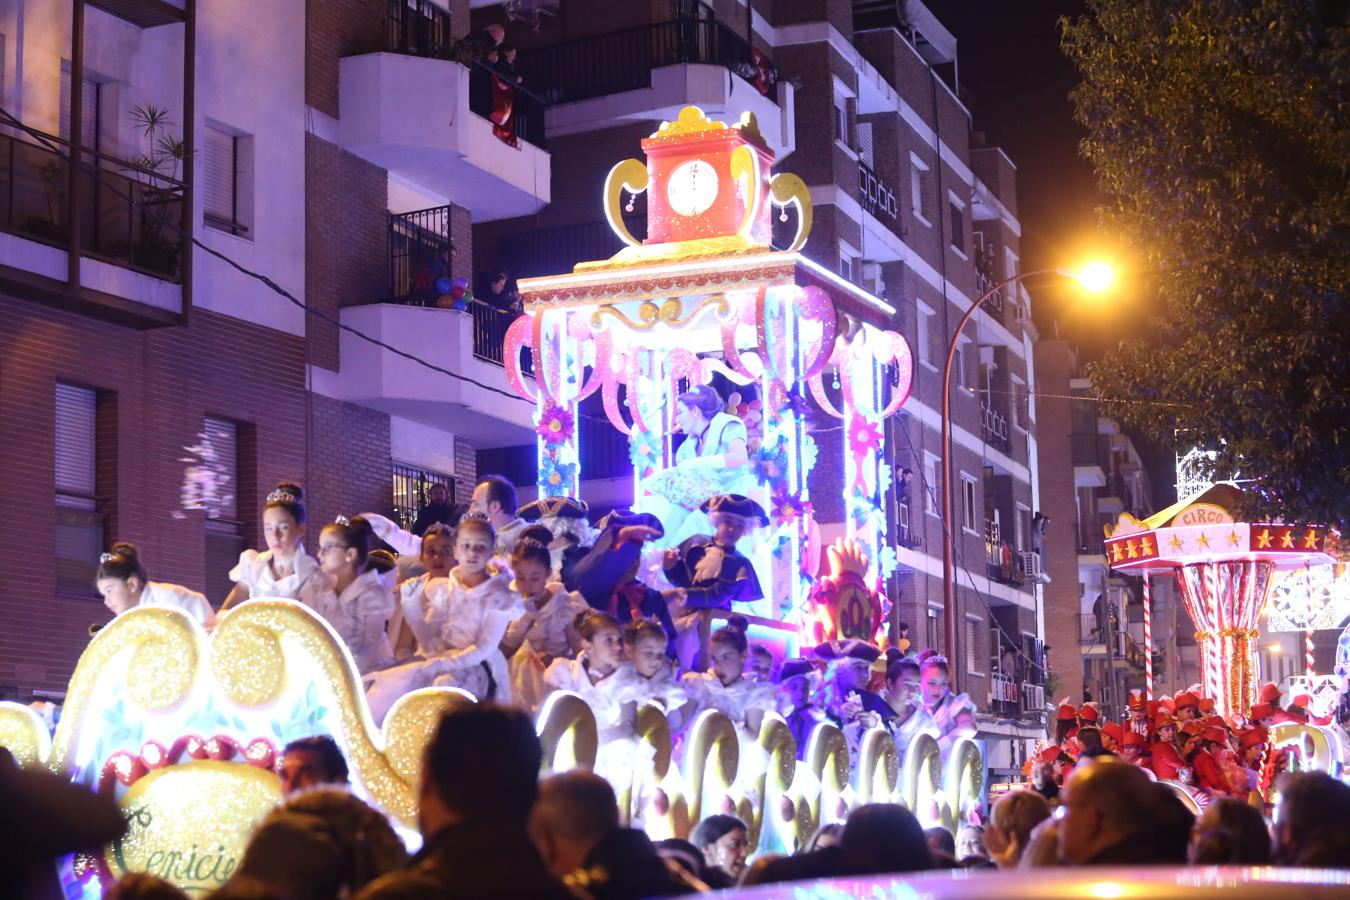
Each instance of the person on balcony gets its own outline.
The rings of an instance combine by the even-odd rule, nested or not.
[[[519,313],[521,309],[521,300],[518,290],[507,269],[499,265],[481,280],[483,291],[475,295],[478,300],[503,313]]]
[[[452,503],[449,486],[438,481],[428,486],[425,505],[420,509],[411,530],[413,534],[421,537],[433,523],[441,523],[452,528],[456,525],[462,513]]]
[[[675,465],[651,476],[643,484],[646,495],[637,499],[637,509],[655,514],[665,526],[666,534],[661,546],[674,547],[694,535],[710,533],[708,518],[698,512],[711,497],[726,494],[750,495],[756,491],[756,480],[749,462],[747,429],[743,421],[725,412],[722,398],[711,385],[699,385],[677,397],[675,413],[676,428],[687,436],[675,453]]]

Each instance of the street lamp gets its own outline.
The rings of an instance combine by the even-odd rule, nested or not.
[[[1039,275],[1054,274],[1073,279],[1088,293],[1101,293],[1113,286],[1115,270],[1105,262],[1092,262],[1077,270],[1043,269],[1019,274],[996,283],[977,298],[961,318],[951,338],[943,371],[941,423],[941,476],[943,539],[944,629],[945,650],[953,664],[956,644],[956,619],[954,557],[955,527],[952,511],[953,493],[951,462],[951,374],[956,351],[965,326],[984,302],[1005,287]]]

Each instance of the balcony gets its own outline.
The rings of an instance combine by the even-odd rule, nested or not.
[[[518,278],[535,277],[571,272],[576,263],[583,261],[608,259],[625,246],[606,221],[509,234],[502,237],[499,246],[499,258]],[[631,234],[639,237],[645,233],[645,222],[628,222]]]
[[[346,57],[340,61],[340,106],[339,143],[348,150],[453,203],[469,209],[475,223],[535,213],[550,201],[551,159],[544,146],[543,102],[522,86],[508,83],[482,64],[467,65],[435,56],[446,52],[431,25],[402,32],[391,25],[391,45],[396,51]],[[428,55],[409,55],[404,48],[425,49]]]
[[[515,316],[476,302],[466,312],[413,303],[385,303],[348,307],[341,310],[341,323],[437,367],[441,372],[343,331],[340,338],[341,369],[332,384],[322,386],[329,395],[438,428],[452,427],[456,433],[472,435],[476,447],[490,448],[533,443],[533,406],[517,396],[508,385],[502,365],[501,337]]]
[[[994,715],[1005,719],[1017,717],[1021,710],[1019,699],[1019,684],[1016,679],[1010,676],[994,674],[990,676],[989,705],[989,711]]]
[[[185,229],[184,182],[86,148],[80,168],[80,205],[73,216],[69,196],[71,147],[67,141],[12,121],[8,125],[21,136],[0,133],[0,232],[0,285],[31,299],[52,303],[124,324],[146,327],[176,324],[184,302],[182,282],[185,248],[180,229]],[[70,285],[71,221],[79,222],[79,285]]]
[[[875,218],[891,230],[898,233],[900,226],[897,195],[891,185],[878,176],[873,169],[860,159],[859,164],[859,202],[865,212]]]
[[[588,132],[623,120],[638,121],[674,119],[685,105],[697,105],[713,118],[734,121],[745,111],[754,112],[766,141],[781,160],[794,148],[791,85],[779,83],[773,62],[725,24],[716,20],[683,18],[533,49],[521,56],[528,85],[538,90],[548,107],[547,124],[549,136]]]
[[[1104,487],[1106,483],[1106,474],[1109,468],[1109,438],[1103,435],[1075,433],[1071,435],[1071,457],[1075,470],[1075,487]]]
[[[998,523],[986,519],[985,541],[987,572],[990,579],[999,583],[1014,586],[1021,586],[1025,580],[1021,555],[1013,545],[1001,539]]]
[[[991,291],[998,282],[992,271],[992,262],[982,253],[977,256],[976,275],[976,284],[977,296],[982,296]],[[982,306],[985,310],[1002,314],[1004,306],[1003,288],[992,293],[984,302]]]
[[[988,401],[981,401],[982,426],[982,434],[984,442],[995,449],[1005,454],[1011,454],[1011,444],[1009,428],[1007,417],[993,408]]]

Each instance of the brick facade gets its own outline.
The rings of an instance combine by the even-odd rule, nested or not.
[[[389,416],[377,411],[315,394],[310,399],[310,450],[307,461],[308,473],[307,495],[310,499],[311,523],[309,541],[312,551],[318,540],[317,530],[340,514],[350,516],[369,511],[386,513],[392,505],[392,481]]]

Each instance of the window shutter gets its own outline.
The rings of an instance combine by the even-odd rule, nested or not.
[[[983,671],[978,661],[980,661],[978,642],[978,621],[967,619],[965,623],[965,639],[964,643],[966,671],[977,673]]]
[[[237,452],[237,425],[228,420],[207,416],[204,423],[204,432],[213,457],[213,470],[229,479],[220,492],[216,495],[214,507],[207,512],[209,517],[233,523],[239,522],[237,489],[238,485]]]
[[[86,76],[82,80],[82,120],[81,124],[82,138],[81,142],[85,148],[98,150],[99,146],[98,138],[99,108],[100,100],[99,83]],[[60,96],[60,136],[68,141],[71,135],[70,122],[72,99],[72,75],[69,63],[63,61],[61,71]]]
[[[205,139],[203,192],[205,213],[230,223],[235,221],[236,153],[236,137],[208,126]]]
[[[93,390],[58,383],[56,387],[55,408],[55,488],[57,494],[92,500],[95,494],[95,448],[96,396]]]

